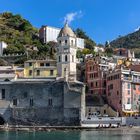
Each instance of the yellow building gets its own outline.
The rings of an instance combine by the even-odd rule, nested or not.
[[[55,78],[57,75],[56,61],[54,60],[29,60],[25,62],[24,65],[24,77],[27,78]]]
[[[117,61],[117,65],[124,65],[128,67],[129,66],[132,64],[132,60],[128,58],[121,58],[123,59],[118,59]]]

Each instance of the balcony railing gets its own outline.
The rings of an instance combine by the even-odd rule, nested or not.
[[[130,77],[123,77],[123,80],[126,80],[131,81],[133,79]]]
[[[133,82],[140,83],[140,79],[138,78],[133,78]]]

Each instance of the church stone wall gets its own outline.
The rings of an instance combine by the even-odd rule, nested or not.
[[[70,88],[67,83],[63,81],[61,82],[55,81],[51,81],[53,82],[1,82],[0,85],[0,94],[2,94],[2,90],[5,90],[5,98],[0,100],[0,115],[4,118],[7,123],[11,124],[32,125],[79,125],[81,120],[81,114],[80,116],[81,110],[81,99],[82,95],[81,90],[82,92],[83,85],[75,85],[81,88],[78,92],[73,89],[70,89]],[[17,105],[14,105],[16,101]]]

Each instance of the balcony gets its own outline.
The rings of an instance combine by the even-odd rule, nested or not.
[[[131,104],[125,104],[124,106],[125,110],[131,110],[132,106]]]
[[[122,77],[122,80],[131,81],[132,81],[132,78],[130,77]]]
[[[138,78],[133,78],[133,82],[136,83],[140,83],[140,79]]]

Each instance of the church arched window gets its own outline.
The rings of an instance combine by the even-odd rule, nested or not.
[[[71,44],[73,47],[74,43],[73,40],[71,40]]]
[[[67,44],[67,40],[65,40],[65,44]]]
[[[72,55],[72,62],[74,62],[74,55]]]
[[[61,57],[59,55],[59,62],[61,62]]]
[[[66,54],[65,57],[65,62],[67,62],[67,58],[68,59]]]

